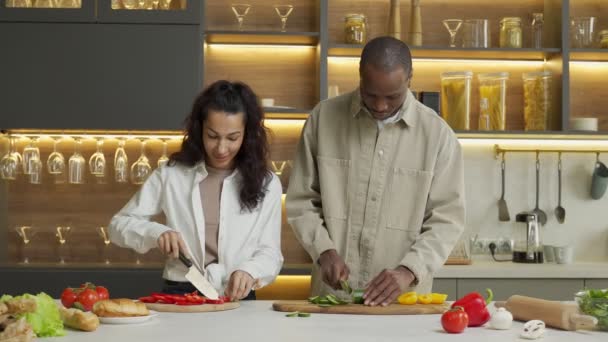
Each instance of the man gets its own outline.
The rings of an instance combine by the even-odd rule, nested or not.
[[[379,37],[369,42],[363,50],[360,63],[360,87],[353,92],[321,102],[313,111],[305,124],[295,159],[287,195],[287,217],[299,241],[313,259],[312,292],[315,296],[340,288],[340,280],[348,280],[353,288],[364,288],[365,305],[389,305],[402,293],[411,290],[423,293],[431,292],[433,273],[442,266],[463,231],[465,218],[463,164],[460,145],[453,131],[434,111],[416,100],[408,87],[412,76],[411,52],[405,43],[390,37]]]

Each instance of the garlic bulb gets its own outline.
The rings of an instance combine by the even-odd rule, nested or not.
[[[490,325],[493,329],[502,330],[507,330],[511,328],[513,320],[513,317],[511,313],[502,307],[497,309],[497,310],[492,316],[490,320]]]

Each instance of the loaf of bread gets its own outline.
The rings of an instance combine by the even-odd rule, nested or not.
[[[29,342],[34,340],[35,335],[31,327],[24,318],[17,319],[13,318],[9,318],[6,314],[1,323],[0,321],[0,342]]]
[[[68,309],[63,307],[59,308],[63,323],[68,327],[80,330],[87,331],[92,331],[96,330],[100,323],[98,317],[94,313],[90,312],[84,312],[80,310],[73,308]]]
[[[116,299],[103,300],[96,303],[93,308],[93,312],[100,317],[122,317],[145,316],[149,315],[149,311],[143,302],[136,302],[130,299],[120,298]]]
[[[12,314],[31,313],[36,311],[37,307],[35,299],[29,298],[27,299],[14,299],[8,300],[4,302],[8,310],[8,314]]]

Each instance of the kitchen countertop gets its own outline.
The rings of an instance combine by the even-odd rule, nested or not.
[[[68,330],[66,336],[57,338],[45,338],[44,341],[68,341],[107,342],[131,341],[162,342],[188,341],[257,342],[289,341],[294,342],[327,341],[336,342],[341,341],[356,342],[422,340],[426,342],[441,341],[491,342],[520,340],[519,335],[524,323],[515,321],[511,330],[501,331],[483,327],[466,329],[462,334],[447,334],[442,329],[439,315],[380,316],[313,314],[307,318],[289,318],[282,312],[276,312],[271,309],[271,301],[246,301],[237,309],[223,312],[182,314],[174,313],[162,313],[145,323],[130,325],[113,325],[101,324],[97,330],[91,333]],[[540,341],[567,342],[608,341],[608,332],[590,331],[571,332],[552,329],[548,329],[544,338]]]
[[[577,279],[608,278],[608,262],[577,262],[570,264],[557,264],[553,263],[537,264],[530,264],[507,262],[498,262],[491,260],[482,259],[480,260],[474,259],[472,265],[447,265],[443,267],[435,273],[435,278],[538,278],[536,279],[549,278],[575,278]]]

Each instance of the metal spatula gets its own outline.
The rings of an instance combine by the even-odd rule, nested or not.
[[[503,152],[501,166],[502,186],[502,190],[501,197],[498,202],[499,216],[499,221],[510,221],[510,216],[505,198],[504,199],[505,193],[505,172],[506,174],[505,156]]]

